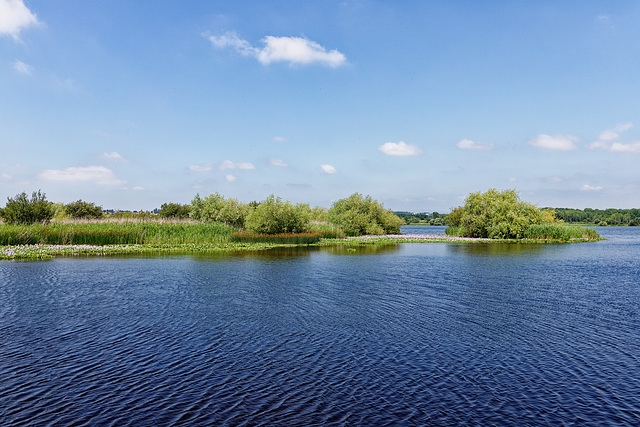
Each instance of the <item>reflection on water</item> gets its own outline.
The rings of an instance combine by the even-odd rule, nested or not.
[[[638,425],[640,421],[640,285],[640,233],[629,230],[602,230],[609,240],[592,244],[552,245],[415,243],[385,246],[302,248],[230,254],[218,253],[148,257],[60,258],[45,262],[0,262],[0,425],[501,425]]]
[[[464,255],[501,257],[508,256],[535,256],[543,253],[548,250],[549,245],[539,244],[504,243],[474,243],[472,244],[448,244],[447,249],[451,254]]]

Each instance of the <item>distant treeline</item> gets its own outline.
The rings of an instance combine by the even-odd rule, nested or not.
[[[562,220],[566,223],[580,223],[598,225],[621,225],[640,226],[640,209],[616,209],[612,208],[603,210],[597,209],[587,208],[583,210],[568,208],[554,208],[555,213],[557,218]]]
[[[436,225],[446,225],[444,220],[445,214],[441,214],[437,212],[429,213],[414,213],[402,211],[396,211],[395,214],[399,217],[404,220],[406,224],[413,224]]]

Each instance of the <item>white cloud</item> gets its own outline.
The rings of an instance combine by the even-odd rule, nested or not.
[[[145,191],[146,189],[144,187],[140,186],[135,186],[131,189],[134,191]]]
[[[282,142],[286,141],[286,138],[285,138],[281,136],[274,136],[272,139],[278,142]]]
[[[534,139],[527,142],[533,146],[548,149],[564,151],[569,151],[577,149],[576,141],[579,141],[579,138],[573,135],[563,135],[561,134],[551,135],[542,134]]]
[[[19,40],[19,34],[22,29],[39,23],[36,16],[27,8],[22,0],[0,0],[0,35],[4,34],[12,36],[15,40]]]
[[[285,168],[289,166],[287,163],[279,159],[271,158],[270,157],[269,162],[270,164],[277,167],[281,167]]]
[[[2,173],[0,176],[4,179],[8,180],[12,179],[12,176],[11,175],[6,173]]]
[[[253,47],[248,41],[241,39],[233,32],[228,32],[220,36],[214,36],[207,34],[203,34],[211,42],[214,47],[219,49],[230,48],[235,50],[242,55],[256,58],[260,62],[265,65],[275,62],[284,62],[293,65],[307,65],[315,63],[332,67],[337,67],[346,63],[346,58],[343,54],[336,50],[327,51],[324,47],[313,41],[299,37],[283,37],[267,36],[261,40],[265,47],[259,48]]]
[[[324,173],[329,175],[334,174],[335,174],[338,172],[336,168],[334,166],[326,164],[319,165]]]
[[[515,177],[509,177],[508,180],[508,182],[513,183],[517,181],[517,178]]]
[[[98,158],[106,159],[111,160],[125,161],[124,157],[118,153],[117,152],[113,152],[109,153],[104,152],[97,155]]]
[[[230,174],[227,174],[225,177],[226,181],[229,182],[234,182],[236,181],[236,177]]]
[[[31,75],[32,73],[33,67],[17,59],[14,63],[13,68],[17,71],[23,74],[27,75]]]
[[[601,186],[591,186],[587,184],[586,184],[581,187],[582,192],[583,191],[599,191],[603,189],[603,187]]]
[[[195,172],[202,172],[211,171],[213,168],[214,167],[210,164],[206,164],[202,165],[192,165],[188,166],[188,169]]]
[[[640,153],[640,141],[634,141],[629,143],[625,144],[624,143],[616,142],[612,144],[610,150],[613,152],[623,152],[636,153]]]
[[[414,145],[409,145],[402,141],[397,143],[389,142],[385,143],[378,147],[381,152],[387,155],[394,156],[416,156],[422,154],[422,150],[418,146]]]
[[[588,145],[588,148],[595,149],[608,150],[614,152],[621,152],[640,153],[640,141],[634,141],[627,144],[615,141],[619,139],[621,133],[633,128],[633,122],[624,122],[618,124],[612,129],[604,130],[599,136],[597,141],[595,141]]]
[[[463,139],[456,144],[457,147],[462,150],[477,150],[486,151],[494,149],[494,144],[477,142],[467,139]]]
[[[229,161],[230,160],[224,160],[220,166],[220,170],[231,169],[235,169],[252,170],[257,168],[252,164],[247,162],[241,162],[237,163]]]
[[[111,169],[101,166],[90,166],[86,167],[70,167],[63,170],[46,170],[41,173],[40,177],[46,180],[52,181],[69,182],[84,182],[89,181],[101,185],[122,185],[127,182],[119,179],[118,179]]]

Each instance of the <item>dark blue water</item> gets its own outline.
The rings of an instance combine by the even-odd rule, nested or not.
[[[0,262],[0,425],[462,425],[640,425],[640,228],[599,228],[608,241],[566,245],[406,244],[353,251],[344,249],[274,251],[269,253],[201,256],[66,258],[35,262]]]

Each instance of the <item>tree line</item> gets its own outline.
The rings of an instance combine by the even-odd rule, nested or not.
[[[640,226],[640,209],[617,209],[611,208],[602,210],[589,208],[584,209],[560,208],[555,208],[555,213],[557,218],[562,220],[566,223],[578,223],[603,226],[610,225],[619,225]]]

